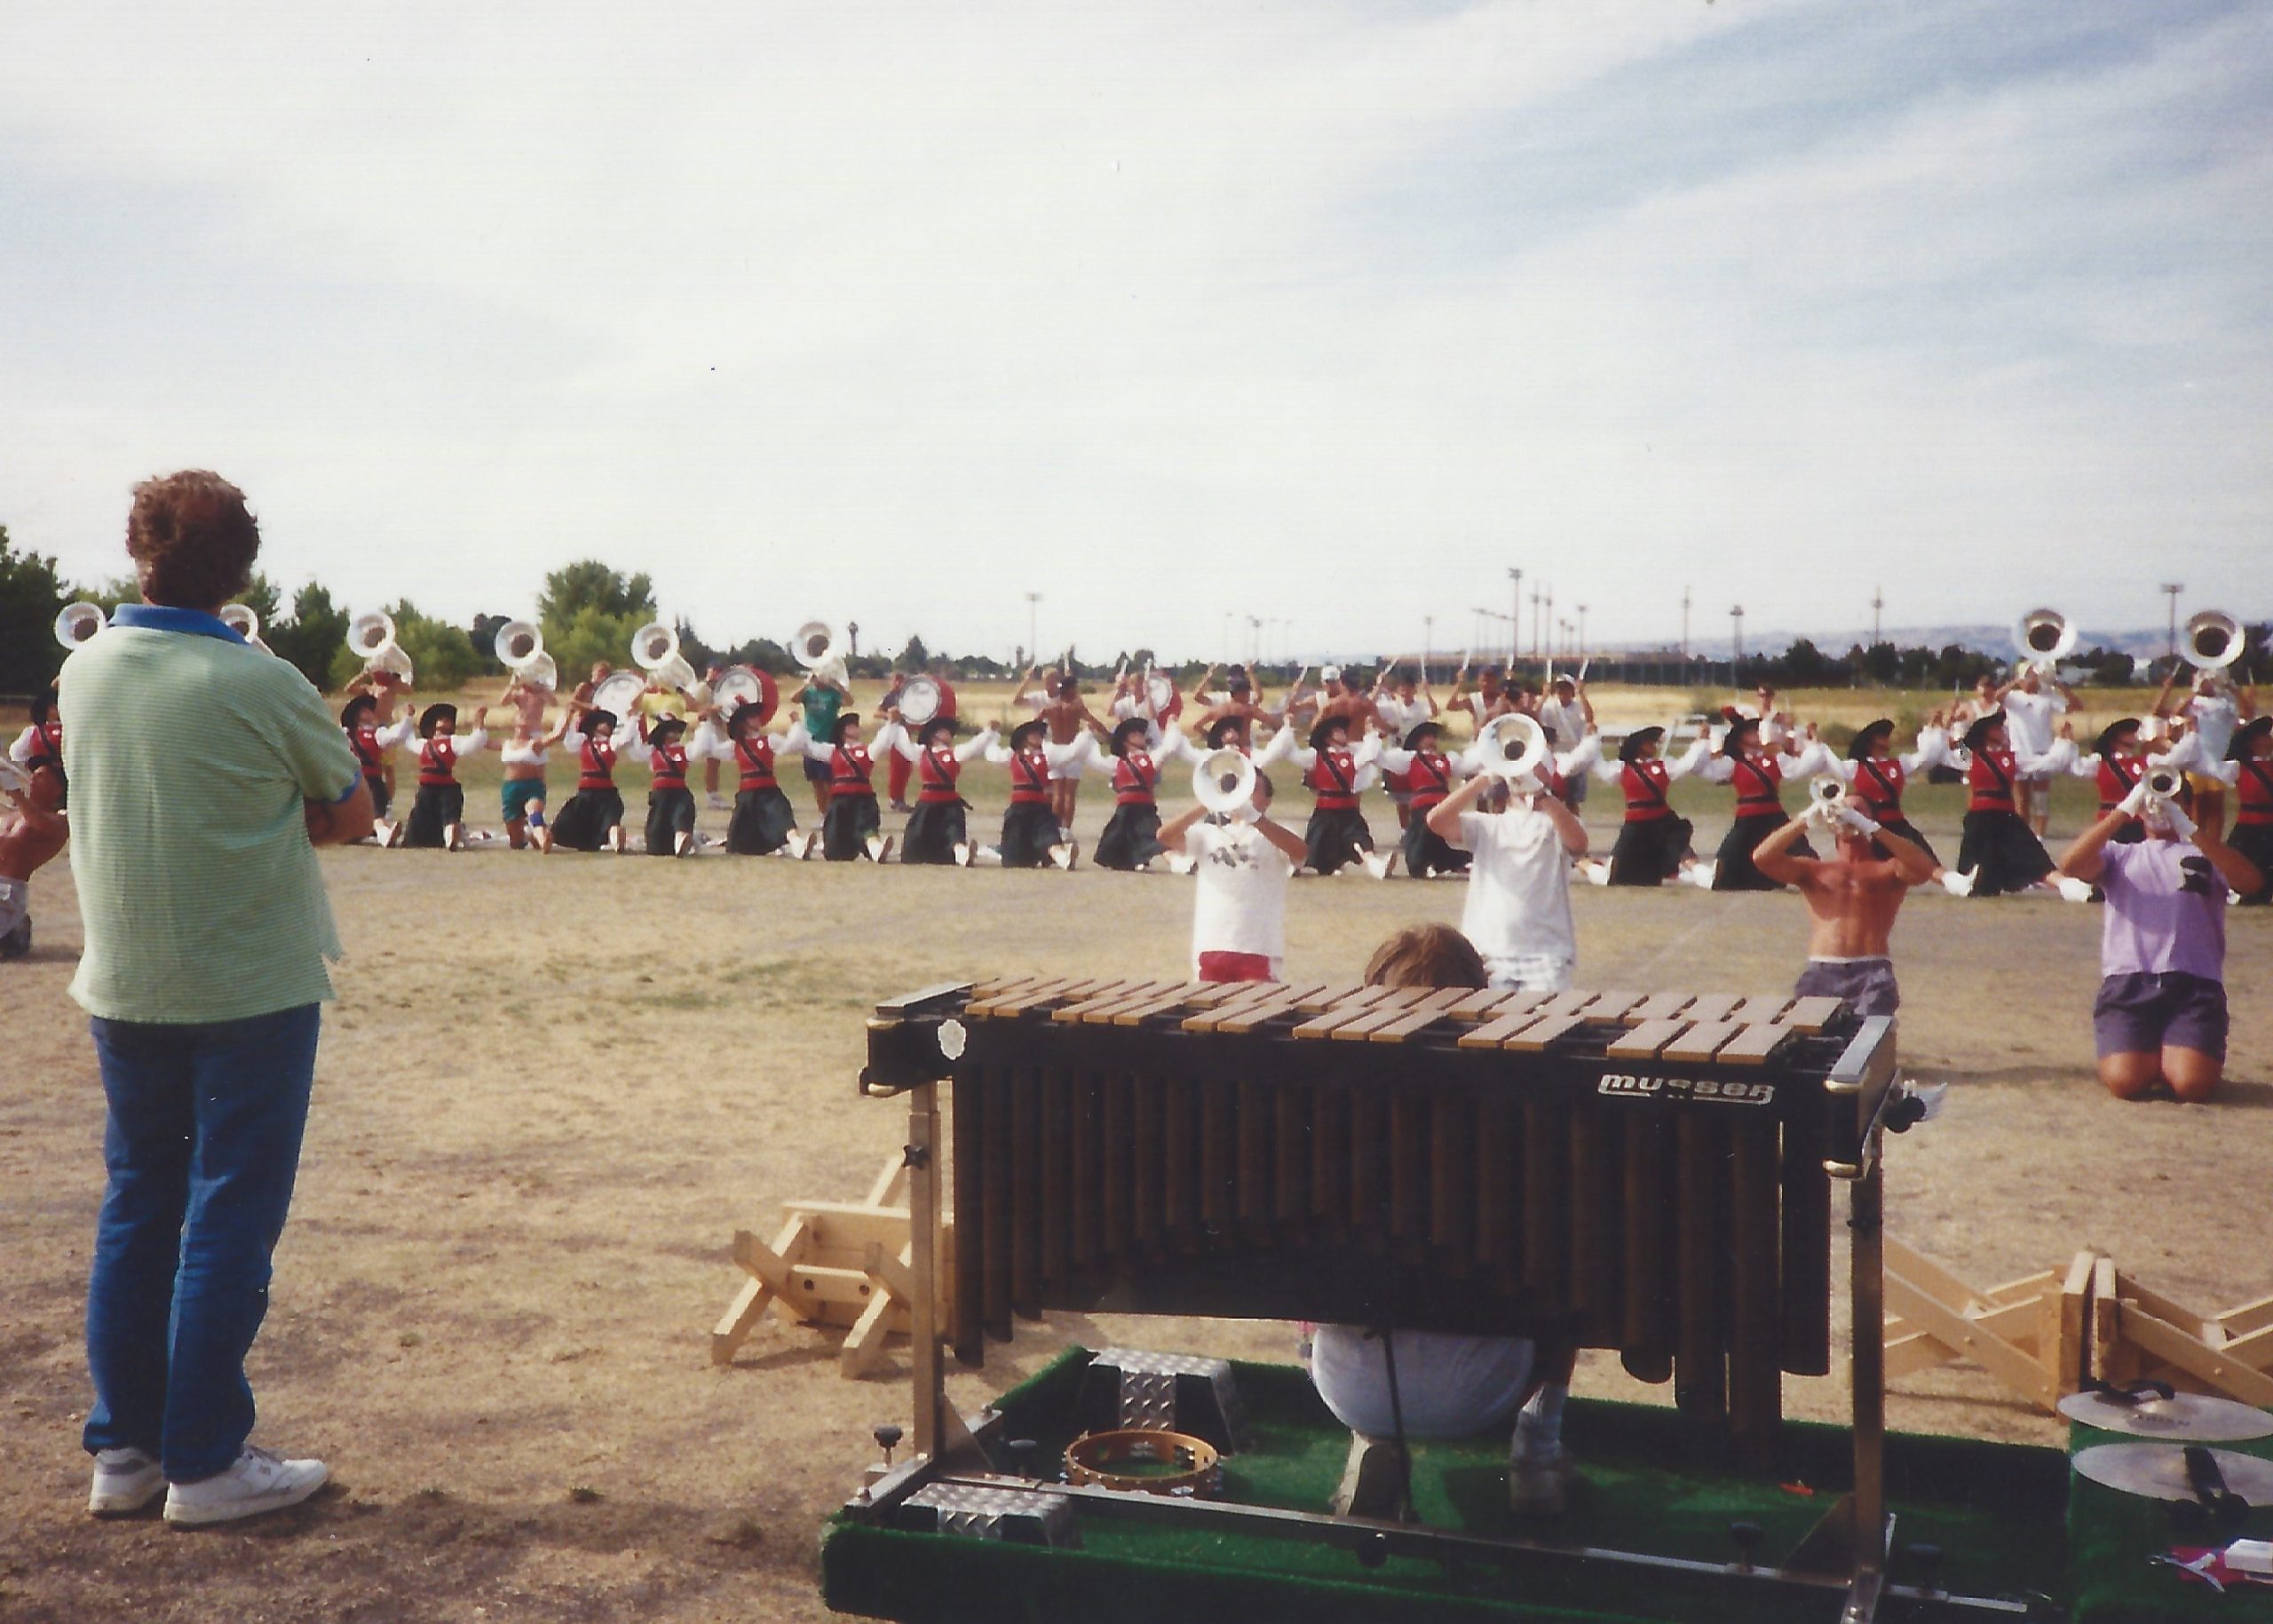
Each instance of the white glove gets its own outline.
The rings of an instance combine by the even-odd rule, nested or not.
[[[2093,889],[2089,883],[2072,876],[2060,875],[2055,882],[2058,893],[2066,900],[2078,903],[2087,903],[2091,900]]]
[[[2143,773],[2140,780],[2118,805],[2117,810],[2130,818],[2142,817],[2150,801],[2153,798]]]
[[[2197,827],[2193,820],[2175,800],[2164,800],[2155,802],[2150,820],[2167,827],[2182,841],[2190,841],[2194,837]]]
[[[1834,808],[1836,820],[1840,825],[1865,837],[1873,836],[1880,832],[1881,825],[1856,808],[1841,804]]]

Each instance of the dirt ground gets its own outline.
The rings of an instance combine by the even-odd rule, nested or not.
[[[771,1233],[787,1198],[857,1199],[902,1137],[903,1108],[856,1097],[866,1008],[917,986],[1018,969],[1177,976],[1188,953],[1189,882],[1169,876],[872,868],[705,857],[687,861],[350,851],[322,860],[350,958],[337,969],[298,1191],[252,1373],[262,1406],[257,1440],[329,1461],[336,1485],[298,1511],[196,1535],[84,1517],[83,1290],[100,1181],[101,1095],[82,1018],[64,994],[81,939],[67,863],[35,882],[36,954],[0,977],[0,1620],[390,1620],[817,1619],[817,1533],[875,1452],[869,1429],[907,1412],[903,1382],[842,1380],[830,1338],[768,1319],[728,1369],[709,1364],[707,1333],[741,1280],[727,1251],[736,1227]],[[1943,1119],[1890,1145],[1890,1230],[1978,1284],[2052,1268],[2091,1246],[2177,1300],[2214,1309],[2273,1290],[2264,1192],[2273,1170],[2272,917],[2232,916],[2233,1084],[2216,1105],[2116,1105],[2092,1081],[2089,1025],[2099,913],[2052,900],[1962,901],[1915,896],[1897,934],[1906,1069],[1955,1085]],[[1794,899],[1578,889],[1581,985],[1753,992],[1788,986],[1805,942]],[[1419,919],[1458,920],[1461,885],[1350,878],[1298,883],[1288,909],[1293,971],[1350,974],[1387,931]],[[1290,1327],[1054,1318],[954,1383],[971,1407],[1076,1339],[1291,1359]],[[1954,1372],[1901,1382],[1889,1406],[1897,1427],[2050,1441],[2059,1430],[1982,1378]],[[1578,1380],[1583,1393],[1665,1399],[1590,1354]],[[1836,1379],[1788,1383],[1794,1414],[1835,1417],[1844,1402]],[[1956,792],[1921,792],[1919,820],[1953,852]],[[1725,823],[1725,792],[1683,791],[1705,845]],[[1001,806],[999,774],[976,776],[977,829]],[[494,766],[472,780],[476,820],[495,820]],[[2079,785],[2063,792],[2055,834],[2082,820]],[[1598,789],[1588,819],[1606,847],[1612,814]],[[1092,785],[1081,820],[1092,839],[1106,808]]]

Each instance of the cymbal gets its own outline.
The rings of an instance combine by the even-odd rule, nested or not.
[[[2175,1444],[2134,1443],[2098,1446],[2078,1453],[2071,1462],[2075,1470],[2088,1480],[2124,1493],[2172,1501],[2192,1501],[2197,1498],[2187,1477],[2182,1448]],[[2230,1451],[2214,1450],[2211,1452],[2229,1491],[2256,1506],[2273,1501],[2273,1462]]]
[[[2139,1437],[2188,1442],[2242,1441],[2273,1436],[2273,1414],[2228,1398],[2181,1392],[2167,1399],[2151,1396],[2130,1404],[2119,1403],[2101,1393],[2079,1392],[2062,1398],[2057,1407],[2063,1416],[2085,1425]]]

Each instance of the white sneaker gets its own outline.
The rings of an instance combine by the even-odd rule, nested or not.
[[[732,810],[731,806],[721,792],[712,791],[707,795],[707,805],[711,810],[720,812],[727,812]]]
[[[1941,875],[1939,883],[1948,894],[1958,897],[1969,897],[1973,892],[1978,869],[1961,872],[1945,869]]]
[[[889,860],[894,847],[894,838],[888,836],[870,836],[865,844],[867,855],[873,862],[881,865]]]
[[[388,849],[400,848],[407,836],[407,825],[381,819],[374,823],[374,830],[382,846]]]
[[[461,825],[452,823],[445,827],[444,836],[445,850],[455,852],[463,850],[465,844]]]
[[[1596,860],[1582,860],[1578,866],[1588,882],[1596,886],[1607,886],[1610,880],[1610,869],[1608,864]]]
[[[1699,861],[1691,865],[1685,872],[1683,877],[1699,890],[1711,891],[1716,865],[1714,861]]]
[[[2061,897],[2071,902],[2089,903],[2092,899],[2094,887],[2087,882],[2072,876],[2062,875],[2056,879],[2056,888]]]
[[[801,861],[809,858],[816,843],[816,836],[798,829],[789,836],[788,847],[794,858]]]
[[[1050,847],[1048,854],[1051,862],[1062,871],[1072,871],[1078,856],[1078,847],[1073,842],[1065,841]]]
[[[685,856],[693,847],[693,836],[691,832],[681,830],[675,835],[673,852],[674,856]]]
[[[1193,873],[1196,867],[1195,860],[1184,853],[1169,853],[1166,859],[1169,873],[1181,875],[1188,875]]]
[[[1403,1488],[1404,1466],[1395,1442],[1353,1432],[1343,1474],[1328,1505],[1333,1516],[1391,1519],[1398,1517]]]
[[[264,1449],[248,1446],[229,1469],[215,1477],[193,1483],[171,1485],[162,1513],[167,1523],[177,1527],[203,1525],[238,1519],[289,1507],[306,1500],[329,1480],[329,1469],[322,1462],[310,1459],[287,1460]]]
[[[973,852],[973,845],[968,842],[954,843],[952,849],[954,865],[968,867],[971,866]]]
[[[99,1517],[131,1516],[146,1509],[165,1491],[165,1478],[159,1461],[140,1449],[121,1448],[97,1452],[88,1506],[90,1514]]]

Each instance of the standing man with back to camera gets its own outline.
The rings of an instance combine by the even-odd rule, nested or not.
[[[363,775],[315,689],[291,665],[251,648],[217,614],[250,579],[260,534],[241,491],[211,472],[185,471],[136,487],[126,538],[143,597],[66,662],[59,683],[74,796],[71,851],[86,945],[70,994],[87,1010],[108,1109],[103,1152],[108,1177],[93,1251],[86,1335],[95,1395],[83,1438],[96,1463],[88,1508],[96,1515],[131,1514],[165,1495],[164,1517],[177,1525],[220,1523],[299,1503],[327,1481],[327,1467],[249,1446],[255,1408],[242,1366],[267,1308],[272,1261],[292,1193],[312,1088],[321,1002],[333,995],[325,963],[340,953],[313,847],[360,839],[373,825]]]

